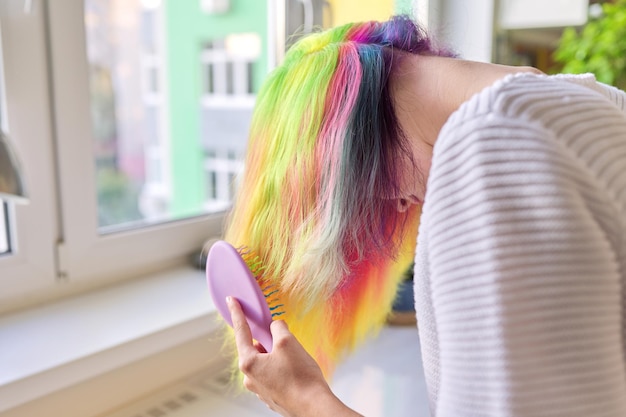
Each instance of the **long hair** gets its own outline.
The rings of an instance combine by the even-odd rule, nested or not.
[[[423,30],[408,17],[397,16],[386,22],[353,23],[304,37],[290,48],[283,63],[270,74],[259,92],[253,116],[243,179],[227,226],[226,239],[236,246],[244,246],[261,259],[264,266],[263,280],[276,283],[287,313],[284,317],[291,330],[328,375],[342,355],[382,326],[391,308],[398,284],[412,259],[416,240],[419,206],[400,214],[390,196],[396,195],[400,184],[399,159],[410,157],[406,139],[396,119],[388,81],[397,60],[408,54],[451,56],[447,50],[435,48]]]

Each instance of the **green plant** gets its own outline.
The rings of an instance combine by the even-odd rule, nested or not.
[[[589,72],[594,73],[599,81],[617,86],[622,89],[626,88],[626,0],[616,0],[615,2],[602,4],[602,13],[598,18],[593,18],[580,30],[569,28],[565,29],[553,57],[555,61],[563,65],[562,72],[569,73],[584,73]]]

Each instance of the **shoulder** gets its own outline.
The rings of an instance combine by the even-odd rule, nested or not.
[[[528,121],[545,119],[544,112],[553,109],[566,108],[570,114],[577,114],[585,108],[622,110],[626,95],[618,89],[597,82],[592,74],[573,75],[569,74],[562,74],[549,76],[530,73],[516,73],[504,77],[475,95],[461,106],[450,118],[444,127],[444,131],[460,126],[474,119],[483,120],[486,115],[500,116],[510,121],[516,119]]]
[[[610,136],[617,140],[622,139],[626,130],[626,114],[619,104],[626,103],[623,92],[596,82],[593,75],[569,75],[551,76],[521,73],[507,76],[479,93],[463,104],[449,119],[441,130],[433,151],[433,171],[444,165],[450,166],[450,159],[460,159],[466,164],[471,158],[515,158],[527,149],[541,149],[547,155],[558,155],[563,158],[570,154],[563,148],[570,148],[578,143],[593,140],[605,126],[611,126]]]
[[[528,213],[528,209],[541,209],[547,201],[571,209],[575,207],[583,212],[587,206],[604,207],[613,213],[623,210],[626,205],[626,175],[623,171],[626,153],[626,118],[614,99],[624,94],[597,83],[593,78],[577,77],[572,78],[527,75],[512,77],[494,85],[469,101],[445,125],[434,147],[423,213],[423,222],[448,230],[451,224],[484,222],[491,223],[501,215],[500,224],[508,224],[513,212]],[[604,219],[601,223],[613,225],[614,221]]]

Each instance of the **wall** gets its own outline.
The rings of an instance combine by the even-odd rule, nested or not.
[[[448,44],[451,48],[459,53],[462,58],[490,63],[492,57],[493,32],[495,0],[475,0],[471,1],[463,0],[429,0],[429,27],[435,34],[439,40]]]

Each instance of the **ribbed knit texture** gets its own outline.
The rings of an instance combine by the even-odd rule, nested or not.
[[[598,416],[626,417],[626,245],[626,95],[617,89],[596,83],[593,76],[540,76],[532,74],[514,74],[492,85],[461,106],[446,123],[435,145],[418,240],[415,275],[416,305],[424,365],[433,417],[496,416]]]

